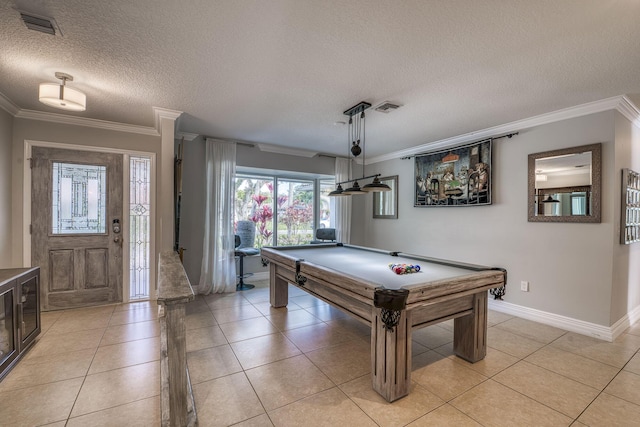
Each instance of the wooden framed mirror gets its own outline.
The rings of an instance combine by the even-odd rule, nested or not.
[[[602,143],[593,144],[532,154],[528,155],[528,222],[560,222],[597,223],[601,222],[601,159]]]
[[[387,177],[379,178],[380,182],[387,185],[391,188],[391,191],[381,192],[373,192],[373,218],[384,219],[398,219],[398,197],[397,193],[398,177],[397,175]]]

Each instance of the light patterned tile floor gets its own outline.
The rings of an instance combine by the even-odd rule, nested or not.
[[[200,296],[187,307],[187,338],[188,360],[200,426],[398,426],[636,426],[640,415],[640,324],[633,325],[612,344],[493,311],[489,313],[488,355],[484,360],[473,365],[453,355],[453,321],[431,326],[414,334],[411,395],[389,404],[371,389],[369,335],[367,327],[292,286],[289,308],[270,308],[266,281],[255,281],[257,288],[233,294]],[[43,313],[43,332],[25,358],[0,383],[0,426],[160,426],[159,335],[156,304],[147,302]]]
[[[7,426],[156,426],[160,426],[160,343],[156,304],[149,302],[134,303],[42,313],[42,331],[34,345],[25,356],[0,383],[0,426]]]

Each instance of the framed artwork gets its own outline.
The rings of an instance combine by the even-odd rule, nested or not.
[[[380,182],[387,185],[391,188],[391,191],[381,192],[373,192],[373,218],[386,219],[398,219],[398,197],[397,193],[398,179],[398,175],[383,178],[379,178]]]
[[[492,203],[491,192],[492,181],[491,177],[492,139],[449,149],[415,156],[415,180],[414,207],[467,206],[488,205]]]

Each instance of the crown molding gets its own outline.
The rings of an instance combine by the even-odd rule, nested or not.
[[[185,141],[192,141],[201,135],[198,134],[185,132],[179,131],[177,132],[176,133],[176,139],[180,139],[184,138]]]
[[[161,132],[160,125],[162,119],[167,119],[175,121],[184,113],[181,111],[174,110],[158,107],[152,107],[154,114],[154,119],[156,131],[160,134]]]
[[[314,157],[319,153],[306,150],[286,147],[272,145],[268,144],[259,143],[255,145],[257,145],[260,151],[281,154],[310,158]]]
[[[367,159],[366,165],[383,161],[395,159],[453,147],[462,144],[538,126],[569,119],[610,110],[617,110],[632,122],[635,126],[640,127],[640,110],[625,96],[618,96],[567,108],[502,125],[492,127],[482,130],[468,133],[425,144]]]
[[[58,123],[63,124],[89,127],[108,130],[123,132],[140,134],[152,136],[160,136],[159,132],[154,128],[143,126],[133,125],[101,120],[82,117],[71,116],[62,114],[20,109],[15,115],[16,118],[20,118]]]
[[[0,107],[13,116],[17,116],[15,115],[20,111],[19,107],[10,100],[4,94],[0,93]]]
[[[636,105],[626,96],[623,96],[619,104],[615,109],[623,115],[636,127],[640,128],[640,111]]]

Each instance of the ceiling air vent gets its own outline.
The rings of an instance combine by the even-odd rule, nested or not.
[[[374,108],[376,112],[377,111],[384,113],[388,113],[391,111],[398,109],[400,106],[387,101],[385,101],[379,105]]]
[[[51,18],[46,17],[37,15],[29,12],[19,11],[22,19],[28,29],[52,35],[56,35],[57,34],[62,35],[55,21]]]

